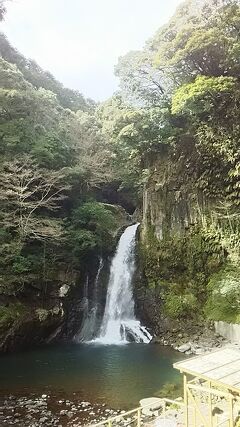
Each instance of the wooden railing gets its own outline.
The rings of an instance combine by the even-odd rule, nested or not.
[[[193,390],[200,392],[210,393],[216,396],[225,398],[229,397],[229,393],[214,389],[211,389],[207,387],[195,385],[190,382],[187,389],[191,402],[187,402],[187,406],[183,401],[173,400],[166,398],[157,399],[148,404],[120,414],[116,416],[107,419],[95,424],[88,424],[88,426],[95,427],[112,427],[127,418],[131,418],[127,424],[136,427],[141,427],[148,421],[153,419],[152,415],[165,419],[169,406],[173,405],[178,407],[184,409],[185,419],[182,424],[186,427],[196,427],[200,425],[207,427],[232,427],[235,425],[233,421],[232,408],[231,410],[231,414],[227,413],[223,414],[223,418],[219,414],[212,415],[212,404],[209,405],[209,410],[210,420],[206,420],[200,409],[191,392]],[[143,411],[148,408],[152,410],[152,414],[146,415]],[[240,403],[239,397],[235,399]],[[142,417],[143,413],[146,417]]]
[[[166,410],[168,405],[177,405],[180,407],[184,407],[184,403],[181,401],[173,400],[165,398],[161,398],[161,402],[160,403],[159,399],[146,405],[142,406],[126,412],[120,414],[114,417],[109,418],[96,424],[88,424],[88,426],[97,427],[104,426],[111,427],[116,423],[117,423],[127,417],[135,415],[135,416],[129,424],[133,426],[140,427],[142,424],[142,418],[141,420],[142,411],[148,408],[149,408],[153,407],[152,411],[153,413],[157,411],[163,416],[165,416]],[[155,404],[159,406],[159,409],[154,409]]]
[[[206,381],[203,385],[196,384],[194,383],[195,379],[185,384],[184,390],[185,390],[185,411],[186,416],[185,421],[185,425],[188,426],[193,425],[193,427],[197,427],[201,421],[201,426],[208,427],[218,427],[222,426],[227,427],[233,427],[236,425],[234,420],[240,408],[240,399],[237,395],[233,395],[231,392],[218,389],[212,387],[210,381]],[[223,412],[221,416],[217,414],[213,415],[213,396],[220,398],[225,400],[226,406],[225,410]],[[207,398],[208,406],[208,413],[203,414],[199,405],[201,404],[201,399],[198,395],[202,393]],[[194,411],[194,421],[192,424],[189,420],[189,414],[187,408],[189,408],[189,400],[191,403],[191,407]],[[235,410],[237,406],[239,409]],[[216,405],[217,408],[217,402]]]

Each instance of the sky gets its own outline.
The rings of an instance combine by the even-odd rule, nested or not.
[[[146,41],[165,23],[166,23],[182,0],[12,0],[7,3],[7,14],[2,26],[2,30],[7,36],[12,45],[27,57],[36,60],[41,67],[49,71],[68,88],[77,89],[87,97],[100,101],[104,100],[111,96],[118,86],[118,81],[114,74],[114,65],[118,63],[118,58],[129,51],[141,49]]]

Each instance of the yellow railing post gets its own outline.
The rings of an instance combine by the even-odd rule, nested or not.
[[[112,427],[115,422],[117,423],[122,419],[127,416],[131,416],[134,415],[134,423],[136,426],[135,422],[137,421],[137,427],[141,427],[142,423],[141,419],[142,409],[151,407],[154,403],[149,403],[151,404],[148,404],[143,407],[139,407],[124,413],[115,417],[112,417],[104,421],[102,421],[96,424],[93,424],[90,426],[95,427]],[[163,413],[165,413],[167,404],[175,404],[181,407],[184,407],[184,403],[166,398],[163,399]]]
[[[196,400],[192,394],[189,387],[188,389],[187,387],[187,391],[188,395],[192,401],[193,404],[197,411],[197,412],[201,419],[204,427],[209,427],[209,425],[208,420],[206,420],[201,411],[200,408],[199,408]],[[189,427],[189,424],[186,424],[187,427]],[[189,423],[189,420],[188,421]]]
[[[163,415],[165,419],[166,413],[166,402],[164,399],[163,408]]]
[[[188,419],[188,400],[187,383],[187,378],[185,373],[183,377],[184,381],[184,396],[185,412],[185,427],[188,427],[189,426]]]
[[[137,427],[140,427],[141,425],[141,409],[138,409],[137,414]]]
[[[233,411],[233,399],[230,393],[229,398],[229,421],[230,427],[234,427]]]
[[[208,384],[209,390],[208,398],[209,402],[209,426],[212,427],[213,427],[213,421],[212,406],[212,400],[211,387],[211,383],[209,380]]]
[[[194,407],[194,427],[197,427],[197,414],[196,407]]]

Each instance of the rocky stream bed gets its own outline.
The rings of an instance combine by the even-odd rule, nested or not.
[[[122,411],[107,408],[105,404],[92,404],[86,401],[78,400],[77,396],[73,395],[71,399],[61,399],[56,395],[48,395],[44,394],[39,396],[30,394],[32,395],[20,396],[6,395],[0,397],[0,426],[35,427],[51,427],[49,426],[63,427],[67,426],[71,427],[75,427],[94,424],[110,417],[118,415]]]
[[[178,351],[187,355],[198,355],[203,354],[206,352],[212,351],[222,347],[230,344],[226,339],[219,334],[215,332],[214,325],[209,324],[204,327],[200,327],[197,325],[190,324],[183,327],[180,326],[179,328],[175,327],[171,329],[164,331],[164,333],[154,337],[151,344],[160,344],[165,346],[169,346],[173,348]]]

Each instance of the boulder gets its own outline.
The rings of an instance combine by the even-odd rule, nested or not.
[[[184,344],[179,347],[178,346],[178,351],[184,353],[191,350],[191,344],[189,343],[185,343],[187,344]]]
[[[147,398],[140,400],[140,405],[143,409],[142,410],[142,414],[145,415],[150,416],[152,415],[154,411],[160,410],[163,406],[164,405],[164,401],[162,399],[154,397],[149,397],[151,398]]]

